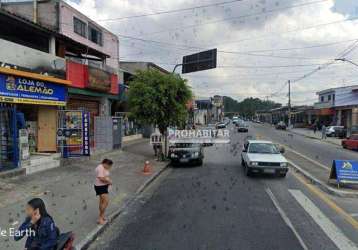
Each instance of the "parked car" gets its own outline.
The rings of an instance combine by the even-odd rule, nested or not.
[[[234,124],[236,124],[239,120],[239,118],[235,116],[232,118],[233,125]]]
[[[342,147],[348,149],[354,150],[358,150],[358,134],[354,134],[347,138],[342,140]]]
[[[276,129],[285,130],[286,130],[287,126],[286,125],[283,121],[279,121],[281,122],[278,122],[275,126]]]
[[[341,132],[344,128],[344,126],[328,126],[326,129],[326,135],[329,137],[338,137],[338,134],[340,130]]]
[[[260,173],[275,174],[281,177],[285,177],[288,171],[288,160],[281,154],[285,152],[283,147],[280,148],[277,144],[272,143],[271,141],[253,140],[248,140],[244,145],[241,156],[241,164],[244,168],[246,176],[249,176],[254,173]]]
[[[243,122],[239,123],[237,127],[238,127],[238,132],[248,132],[248,128],[249,128],[248,124],[246,122]]]
[[[197,143],[177,143],[169,147],[169,156],[172,165],[176,165],[193,164],[201,166],[203,165],[204,154],[202,145]]]
[[[217,129],[222,129],[226,128],[226,124],[224,123],[218,123],[216,126]]]

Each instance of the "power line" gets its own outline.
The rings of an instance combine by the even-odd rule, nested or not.
[[[268,69],[277,68],[281,68],[300,67],[308,67],[320,65],[322,64],[294,64],[292,65],[219,65],[215,68],[227,69],[225,68],[238,68],[251,69],[249,68],[258,69],[263,69],[267,68]],[[177,65],[176,63],[160,62],[156,62],[156,64],[166,65],[170,65],[172,66]]]
[[[115,18],[111,18],[98,20],[96,20],[100,22],[105,21],[118,21],[128,19],[145,17],[157,15],[167,14],[180,12],[198,9],[211,7],[216,6],[224,5],[234,3],[244,1],[242,0],[233,0],[231,1],[221,2],[204,5],[197,6],[193,7],[179,9],[164,11],[160,11],[151,13],[135,15],[131,16],[121,17]]]
[[[333,59],[333,60],[327,62],[318,66],[318,67],[306,74],[298,78],[293,80],[292,82],[297,82],[309,77],[319,71],[326,68],[331,65],[337,62]],[[354,42],[344,50],[335,57],[338,58],[344,57],[356,49],[358,45],[358,39]]]
[[[159,41],[130,36],[120,34],[116,34],[120,37],[121,37],[133,40],[137,40],[143,42],[148,42],[152,43],[165,45],[171,47],[175,47],[179,50],[189,51],[200,50],[206,50],[207,48],[195,46],[190,46],[183,44],[176,44],[168,42]],[[229,54],[236,54],[249,56],[258,57],[266,57],[275,58],[288,59],[309,60],[326,60],[324,59],[319,58],[299,57],[289,56],[269,55],[265,55],[246,52],[235,51],[217,50],[218,53]]]
[[[267,10],[264,12],[260,12],[249,14],[234,17],[224,18],[213,21],[196,24],[189,25],[183,26],[175,27],[171,29],[167,29],[159,31],[149,33],[143,35],[151,35],[158,34],[166,32],[184,29],[191,28],[212,24],[229,21],[229,20],[233,20],[246,18],[256,16],[264,15],[275,12],[284,10],[297,8],[315,4],[330,1],[328,0],[318,0],[320,1],[315,1],[289,6]]]

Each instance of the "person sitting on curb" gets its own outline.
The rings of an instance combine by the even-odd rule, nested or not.
[[[18,232],[14,237],[15,241],[20,241],[23,237],[28,236],[25,244],[25,250],[55,250],[57,245],[57,240],[59,235],[59,231],[55,224],[53,219],[47,212],[44,201],[39,198],[34,198],[27,203],[26,212],[27,216],[23,224],[19,227]]]
[[[110,174],[110,170],[113,164],[113,161],[109,159],[104,159],[101,164],[97,166],[95,170],[96,174],[96,177],[94,187],[97,196],[99,196],[99,217],[97,223],[102,225],[106,223],[105,213],[107,206],[108,208],[109,201],[108,190],[110,185],[112,185],[112,182],[109,176]]]

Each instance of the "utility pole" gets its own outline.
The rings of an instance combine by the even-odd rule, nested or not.
[[[292,81],[288,80],[288,125],[289,129],[291,125],[291,82]]]

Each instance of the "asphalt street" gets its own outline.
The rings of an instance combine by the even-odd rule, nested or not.
[[[90,249],[112,250],[121,249],[146,250],[191,249],[196,250],[213,249],[217,250],[240,249],[274,249],[316,249],[328,250],[339,249],[344,250],[357,249],[358,239],[358,232],[337,213],[308,190],[304,184],[290,171],[285,179],[269,176],[258,176],[250,178],[246,177],[240,164],[241,148],[247,133],[240,134],[232,129],[231,144],[210,147],[205,149],[205,158],[203,167],[191,167],[171,168],[155,181],[149,189],[145,192],[91,245]],[[249,134],[255,135],[269,131],[278,139],[287,140],[284,136],[280,137],[270,128],[259,125],[251,125]],[[320,147],[313,143],[310,147]],[[351,154],[342,150],[342,154]],[[303,150],[308,150],[306,146]]]
[[[319,140],[307,138],[303,136],[291,133],[291,132],[279,130],[274,129],[271,125],[265,124],[250,124],[254,129],[254,136],[262,137],[267,139],[267,138],[283,144],[296,151],[327,166],[331,166],[334,159],[343,159],[358,160],[358,153],[350,150],[344,149],[340,146],[331,144],[327,142],[323,142]]]

